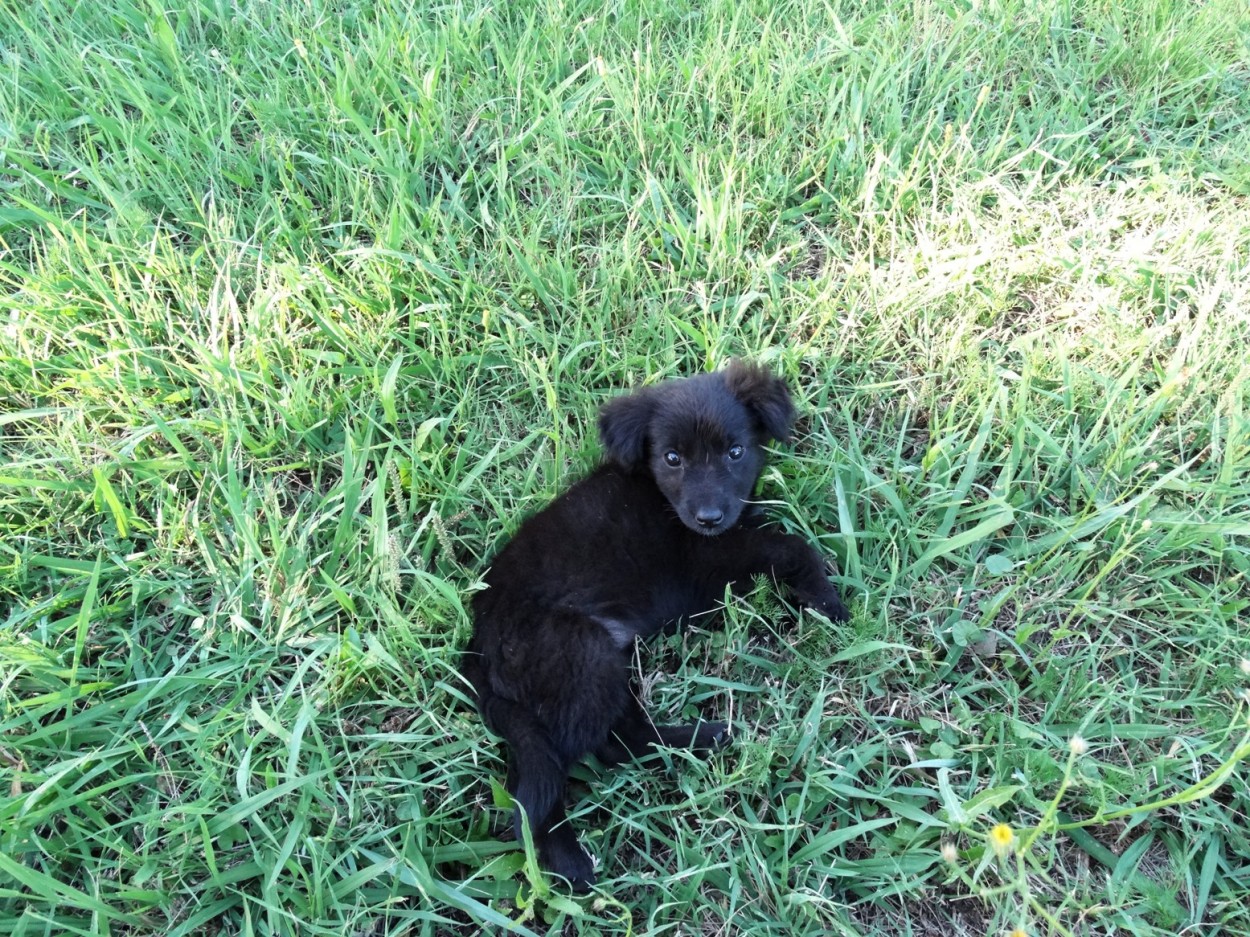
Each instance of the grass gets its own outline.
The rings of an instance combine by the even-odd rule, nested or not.
[[[1250,640],[1250,11],[1245,2],[672,2],[421,3],[416,0],[66,4],[40,0],[0,11],[0,694],[0,934],[63,935],[580,933],[1250,934],[1247,749]],[[499,748],[467,704],[456,664],[482,566],[515,525],[595,461],[595,408],[627,386],[722,365],[733,354],[765,360],[795,386],[805,413],[797,446],[777,454],[763,484],[779,522],[822,543],[857,614],[847,626],[795,614],[766,589],[638,655],[639,678],[655,712],[730,717],[738,744],[704,764],[671,751],[647,766],[579,771],[571,810],[602,867],[599,893],[576,901],[505,840]]]

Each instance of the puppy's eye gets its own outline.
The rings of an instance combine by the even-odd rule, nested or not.
[[[745,448],[741,445],[733,445],[728,451],[728,457],[732,460],[739,460],[745,455]]]
[[[675,451],[671,450],[665,453],[664,457],[665,463],[671,467],[677,467],[681,465],[681,456]]]

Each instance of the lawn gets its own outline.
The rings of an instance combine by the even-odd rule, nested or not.
[[[0,935],[432,935],[476,933],[962,935],[1250,935],[1250,4],[1245,0],[707,0],[448,0],[34,1],[0,8]],[[676,751],[618,769],[578,768],[569,809],[599,865],[599,890],[582,899],[538,871],[508,828],[500,748],[471,707],[456,667],[482,571],[511,530],[597,461],[596,408],[627,387],[723,366],[734,355],[764,361],[792,384],[802,412],[795,444],[777,448],[760,490],[777,523],[820,544],[855,615],[845,626],[789,607],[768,585],[636,654],[639,690],[660,717],[728,719],[736,744],[703,762]]]

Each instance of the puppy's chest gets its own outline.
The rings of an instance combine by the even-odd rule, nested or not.
[[[598,602],[594,603],[592,616],[607,630],[619,647],[631,643],[635,635],[646,639],[674,626],[681,620],[711,610],[717,603],[692,579],[680,576],[655,576],[630,582],[620,581],[614,589],[600,591]]]
[[[628,648],[636,637],[647,639],[661,632],[675,628],[680,621],[696,613],[692,597],[677,589],[659,596],[632,596],[634,603],[614,604],[610,610],[589,616],[604,629],[618,648]],[[707,611],[699,607],[698,611]]]

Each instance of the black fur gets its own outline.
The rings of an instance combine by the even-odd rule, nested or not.
[[[754,576],[767,573],[787,586],[797,601],[841,621],[847,614],[817,552],[802,539],[750,521],[743,513],[764,464],[763,445],[771,439],[787,439],[795,412],[784,382],[760,368],[734,361],[725,371],[672,381],[613,400],[603,408],[598,424],[607,459],[603,465],[523,525],[484,577],[488,587],[474,598],[475,631],[464,664],[486,724],[509,743],[508,788],[527,816],[542,864],[583,890],[594,882],[593,866],[564,817],[564,787],[569,768],[591,752],[608,764],[644,755],[658,745],[710,750],[727,741],[727,725],[703,722],[671,726],[654,726],[631,691],[628,662],[635,637],[647,638],[677,620],[716,607],[727,584],[749,589]]]

